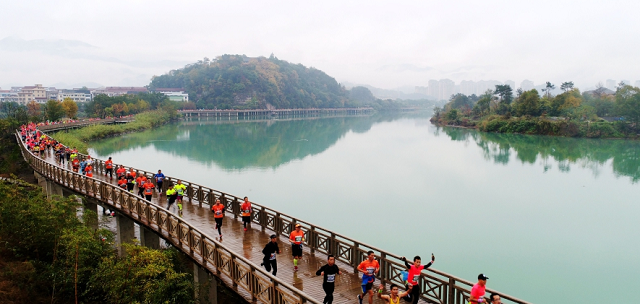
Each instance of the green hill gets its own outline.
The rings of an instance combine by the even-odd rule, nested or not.
[[[293,64],[272,56],[268,58],[263,57],[251,58],[241,55],[224,55],[212,60],[205,59],[160,76],[154,76],[150,84],[150,89],[163,88],[183,88],[189,95],[190,100],[196,103],[197,108],[239,109],[292,108],[320,108],[351,107],[359,105],[349,98],[349,92],[333,78],[318,69],[306,67],[300,64]]]

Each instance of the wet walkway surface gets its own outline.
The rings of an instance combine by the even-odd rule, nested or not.
[[[231,250],[248,259],[258,266],[262,263],[263,255],[261,251],[270,240],[269,236],[275,233],[268,229],[262,230],[259,225],[250,226],[245,232],[240,217],[236,219],[231,213],[227,213],[223,221],[222,232],[222,238],[218,237],[213,214],[207,205],[200,206],[184,200],[182,218],[205,233],[221,242]],[[308,248],[304,248],[302,259],[298,261],[298,271],[294,271],[293,262],[291,254],[291,246],[287,236],[279,235],[278,244],[282,254],[277,255],[278,266],[277,277],[310,295],[320,302],[324,299],[325,294],[322,288],[322,277],[314,274],[322,265],[326,264],[327,256],[321,253],[311,253]],[[342,275],[336,277],[333,303],[358,303],[357,296],[361,290],[361,282],[360,275],[355,274],[353,267],[336,260],[336,264],[340,268]],[[115,218],[103,213],[103,207],[98,207],[99,221],[115,232],[116,228]],[[154,190],[152,202],[166,208],[168,204],[166,196],[162,196],[159,204],[157,192]],[[45,157],[46,161],[53,164],[58,164],[51,153],[47,153]],[[94,178],[104,181],[110,181],[109,177],[95,173]],[[388,303],[378,298],[374,292],[373,303]],[[178,212],[176,204],[173,204],[169,210],[174,213]],[[135,235],[139,236],[139,226],[135,224]],[[62,167],[71,170],[71,165],[67,162]],[[374,291],[377,292],[379,281],[374,284]],[[166,247],[166,243],[161,239],[161,247]],[[117,184],[114,176],[112,183]],[[137,185],[133,191],[137,194]],[[362,303],[368,303],[367,298]],[[385,288],[388,292],[388,283]],[[420,303],[427,303],[421,300]]]

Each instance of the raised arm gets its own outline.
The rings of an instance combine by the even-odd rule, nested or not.
[[[399,297],[402,298],[406,297],[410,293],[413,286],[411,285],[409,285],[409,288],[403,292],[398,294]]]

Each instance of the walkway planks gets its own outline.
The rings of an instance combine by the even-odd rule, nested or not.
[[[304,248],[303,258],[299,263],[299,271],[294,272],[291,254],[291,247],[287,236],[281,235],[278,240],[278,244],[282,252],[277,258],[278,262],[278,269],[277,276],[321,302],[325,296],[322,286],[322,277],[315,276],[316,270],[326,263],[326,255],[317,253],[311,254],[308,248]],[[223,237],[221,242],[237,253],[242,255],[257,265],[261,264],[263,256],[261,250],[269,240],[269,236],[275,232],[267,229],[263,230],[259,227],[252,227],[245,232],[240,218],[234,219],[232,213],[227,213],[224,220],[222,229]],[[361,289],[359,276],[354,273],[354,268],[339,261],[335,261],[344,275],[336,278],[336,288],[334,294],[334,303],[357,303],[356,296]],[[218,235],[213,215],[204,204],[202,208],[197,204],[192,204],[185,200],[183,204],[184,208],[182,218],[188,221],[202,231],[213,237]],[[50,150],[45,154],[45,160],[52,164],[58,164]],[[95,173],[94,178],[109,182],[109,178]],[[163,194],[159,205],[166,207],[168,202]],[[158,196],[155,192],[151,202],[158,204]],[[374,303],[385,303],[374,294]],[[177,207],[173,204],[171,211],[177,213]],[[72,169],[68,162],[62,167]],[[232,286],[230,282],[226,282],[228,286]],[[137,193],[137,186],[133,191]],[[379,282],[375,282],[376,289]],[[422,299],[419,303],[426,303]],[[115,177],[112,183],[116,182]],[[369,303],[365,299],[364,303]]]

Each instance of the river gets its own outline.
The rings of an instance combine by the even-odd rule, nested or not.
[[[435,127],[427,114],[358,116],[290,120],[257,120],[251,121],[203,120],[183,121],[148,131],[92,143],[91,153],[99,158],[113,157],[115,163],[126,163],[150,171],[161,169],[165,173],[241,196],[247,195],[251,200],[394,253],[410,257],[419,254],[426,260],[433,252],[436,256],[435,268],[474,282],[480,272],[489,276],[488,287],[536,303],[633,303],[640,285],[640,204],[640,143],[636,141],[585,139],[481,133],[474,130]]]

